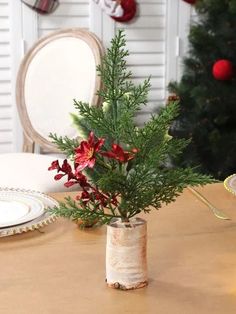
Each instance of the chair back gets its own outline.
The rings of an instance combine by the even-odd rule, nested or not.
[[[49,136],[50,132],[63,136],[67,136],[71,138],[77,137],[76,129],[72,125],[72,120],[69,113],[76,113],[73,103],[73,99],[85,102],[96,106],[100,104],[99,96],[95,93],[101,88],[101,80],[96,71],[96,67],[100,64],[103,53],[103,46],[97,37],[92,33],[86,30],[74,28],[54,32],[38,41],[29,51],[25,56],[22,62],[18,73],[16,89],[16,100],[20,118],[24,134],[24,139],[23,152],[34,152],[34,145],[37,144],[45,151],[50,152],[59,152],[55,145],[51,143]]]

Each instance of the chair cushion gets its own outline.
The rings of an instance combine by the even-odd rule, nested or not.
[[[60,181],[55,181],[54,178],[56,171],[48,171],[48,168],[53,160],[58,159],[60,163],[63,162],[63,159],[52,156],[28,153],[12,153],[8,154],[0,154],[0,187],[4,187],[26,189],[34,190],[47,193],[48,192],[53,192],[70,191],[71,189],[66,188],[64,185],[67,179],[66,177],[61,179]]]

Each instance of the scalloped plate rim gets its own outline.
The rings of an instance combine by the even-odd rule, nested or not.
[[[51,213],[44,212],[42,215],[33,220],[29,222],[24,223],[20,225],[9,227],[4,228],[0,228],[0,238],[3,237],[10,236],[40,229],[41,228],[47,226],[47,225],[56,221],[58,217],[54,214],[49,214]],[[42,198],[49,200],[52,204],[50,205],[58,205],[58,201],[52,197],[42,192],[33,190],[17,188],[1,187],[0,186],[0,191],[4,190],[5,191],[16,191],[16,190],[23,193],[32,193],[37,195]]]
[[[230,180],[235,177],[235,181],[236,179],[236,174],[233,174],[229,176],[224,180],[224,186],[227,191],[235,195],[236,195],[236,187],[234,190],[229,184]]]

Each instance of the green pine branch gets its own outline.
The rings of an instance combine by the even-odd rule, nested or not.
[[[77,129],[79,137],[85,141],[92,130],[97,138],[104,138],[105,142],[101,150],[109,153],[112,149],[112,144],[118,144],[122,147],[126,154],[130,154],[133,158],[124,162],[118,159],[105,157],[97,152],[95,165],[93,169],[85,168],[84,173],[88,176],[90,184],[94,187],[84,189],[85,194],[96,190],[102,192],[104,197],[103,207],[99,201],[99,195],[93,194],[92,199],[75,201],[69,198],[63,203],[53,209],[53,212],[60,216],[87,221],[93,220],[102,224],[107,223],[114,217],[118,217],[126,221],[141,212],[147,213],[153,208],[159,209],[163,203],[167,204],[171,202],[189,185],[195,186],[213,182],[210,177],[196,173],[194,168],[172,168],[169,164],[170,159],[176,158],[183,153],[190,141],[183,139],[174,139],[168,136],[168,131],[173,121],[179,114],[179,104],[175,102],[160,110],[159,114],[155,115],[141,128],[137,128],[134,121],[135,116],[142,106],[147,104],[150,87],[150,78],[136,87],[131,80],[131,72],[127,70],[126,58],[129,52],[125,49],[125,34],[119,30],[97,71],[103,82],[103,89],[97,93],[104,98],[102,107],[91,106],[87,103],[75,100],[74,104],[78,113],[72,115],[73,122]],[[69,156],[73,156],[80,143],[78,139],[72,139],[51,134],[50,136],[60,149]]]
[[[51,209],[50,210],[51,213],[61,217],[68,218],[75,221],[80,220],[89,225],[91,225],[95,222],[102,224],[108,224],[114,216],[113,214],[105,213],[102,209],[89,206],[90,205],[85,205],[81,202],[73,200],[71,197],[66,197],[64,202],[59,202],[59,205]],[[83,223],[81,226],[83,227]]]
[[[80,142],[77,138],[75,139],[71,139],[67,136],[61,137],[63,136],[59,136],[56,134],[50,133],[49,136],[50,139],[51,137],[52,143],[56,144],[59,149],[69,157],[73,156],[74,154],[74,149],[78,147]]]

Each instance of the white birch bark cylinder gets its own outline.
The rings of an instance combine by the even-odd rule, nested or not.
[[[147,285],[148,282],[147,277],[147,260],[146,256],[147,238],[147,225],[145,220],[138,218],[132,218],[129,223],[125,223],[118,219],[114,219],[107,227],[106,265],[106,278],[108,286],[110,287],[124,290],[141,288]]]

